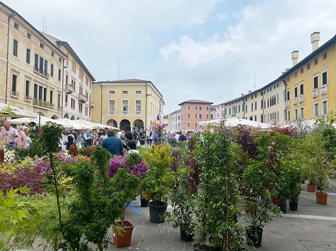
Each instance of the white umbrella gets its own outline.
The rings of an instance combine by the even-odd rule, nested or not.
[[[27,125],[28,124],[31,122],[34,122],[38,126],[40,121],[40,125],[43,126],[48,122],[54,122],[55,120],[42,116],[41,115],[39,119],[38,115],[37,117],[29,118],[22,118],[7,120],[12,124],[16,124],[16,125],[24,123]]]
[[[237,118],[238,117],[232,117],[234,118],[229,118],[224,121],[224,124],[230,127],[234,127],[240,125],[258,128],[265,129],[271,128],[272,127],[271,125],[255,121]],[[219,120],[212,120],[210,121],[206,121],[198,123],[202,126],[213,125],[219,125],[221,121]]]

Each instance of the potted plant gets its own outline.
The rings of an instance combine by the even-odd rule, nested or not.
[[[196,224],[195,235],[197,242],[194,247],[195,250],[204,250],[209,247],[212,250],[241,250],[242,238],[241,234],[243,229],[238,220],[240,212],[238,204],[239,193],[237,183],[237,178],[235,172],[235,145],[230,140],[227,128],[222,123],[219,127],[208,130],[202,133],[203,138],[198,138],[195,153],[195,157],[200,168],[200,177],[199,190],[196,194],[195,198],[196,202],[195,217]]]
[[[270,172],[265,162],[259,161],[255,161],[249,166],[248,166],[243,175],[243,180],[244,186],[249,196],[244,195],[244,201],[253,199],[254,211],[247,211],[247,220],[248,226],[246,229],[246,236],[247,244],[254,247],[260,247],[262,242],[262,238],[263,228],[266,223],[272,221],[273,217],[278,215],[280,213],[279,208],[272,206],[271,198],[271,194],[269,190],[268,191],[269,184],[274,178],[274,173]]]
[[[164,222],[164,214],[166,210],[167,206],[167,201],[172,191],[174,185],[175,179],[174,172],[169,168],[171,164],[172,160],[171,154],[169,150],[169,146],[166,144],[161,144],[156,146],[154,145],[150,148],[148,152],[144,153],[144,160],[149,166],[146,177],[141,181],[141,188],[142,192],[148,194],[148,198],[152,201],[149,202],[150,221],[154,223],[160,223]]]
[[[287,167],[286,170],[286,178],[288,186],[289,198],[289,207],[291,211],[297,211],[298,206],[298,202],[300,198],[301,190],[302,190],[301,183],[302,171],[300,166],[300,162],[297,160],[290,160],[285,163]]]
[[[121,209],[120,221],[116,221],[116,226],[113,226],[113,242],[117,248],[125,247],[130,246],[132,236],[132,232],[134,227],[133,223],[125,220],[125,212],[128,206],[135,198],[139,192],[140,180],[145,177],[147,169],[146,163],[142,162],[138,154],[133,153],[129,155],[124,157],[120,156],[116,156],[111,159],[111,166],[109,171],[111,176],[110,184],[114,191],[114,195],[118,198],[118,202]]]
[[[177,171],[177,178],[178,182],[171,196],[171,203],[173,208],[172,212],[166,212],[166,216],[168,217],[168,222],[173,222],[172,226],[175,228],[180,227],[180,237],[182,241],[193,241],[194,219],[193,221],[194,209],[194,201],[191,195],[185,191],[190,191],[190,185],[188,180],[191,174],[191,170],[187,167],[180,167]]]

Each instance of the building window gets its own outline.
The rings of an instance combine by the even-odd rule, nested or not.
[[[30,64],[30,50],[31,49],[27,48],[26,55],[26,63],[29,64]]]
[[[197,123],[195,123],[195,129],[197,127]]]
[[[58,97],[57,104],[59,108],[61,105],[60,106],[61,102],[61,95],[62,94],[58,93]]]
[[[209,107],[206,107],[207,112],[209,109]]]
[[[289,123],[290,119],[290,111],[287,111],[287,120]]]
[[[202,114],[199,114],[199,119],[202,119]]]
[[[199,110],[202,110],[202,107],[199,107]]]
[[[307,70],[311,69],[310,68],[310,63],[308,63],[307,66]]]
[[[46,101],[47,97],[47,88],[44,88],[43,91],[43,101]]]
[[[327,71],[326,71],[322,73],[322,85],[326,85],[328,83],[327,78]]]
[[[197,119],[197,114],[195,114],[195,119]]]
[[[190,128],[190,123],[188,123],[188,128]]]
[[[141,115],[141,107],[142,109],[141,104],[141,100],[136,100],[136,115]]]
[[[31,34],[27,32],[27,38],[30,39],[31,39]]]
[[[115,94],[115,91],[109,91],[110,96],[111,95]]]
[[[81,112],[82,114],[83,108],[83,107],[81,103],[79,103],[79,112]]]
[[[263,123],[263,115],[261,115],[260,119],[261,117],[261,123]]]
[[[314,76],[314,89],[317,89],[318,87],[318,76],[316,76],[318,75]]]
[[[61,70],[59,68],[58,75],[58,81],[61,81]]]
[[[142,95],[142,91],[136,91],[136,94],[140,95],[141,93]]]
[[[303,74],[304,70],[305,69],[301,68],[300,73]]]
[[[13,55],[17,57],[18,55],[18,41],[14,39],[13,42]]]
[[[324,53],[323,54],[323,60],[327,59],[327,52],[326,52]]]
[[[188,118],[189,120],[191,116],[189,115],[191,114],[188,114]]]
[[[287,94],[287,101],[291,100],[290,99],[290,91],[288,89]]]
[[[314,65],[317,65],[318,63],[318,58],[315,58],[314,61]]]
[[[322,105],[321,103],[322,107],[321,106],[322,109],[322,115],[327,115],[328,111],[327,106],[327,100],[322,100]]]
[[[30,82],[31,81],[27,80],[26,81],[25,90],[26,88],[25,93],[25,98],[28,99],[29,97]]]
[[[38,94],[39,98],[38,96],[39,100],[41,100],[43,99],[43,87],[41,86],[39,86],[39,93]]]
[[[40,48],[44,49],[44,44],[42,43],[40,43]]]
[[[294,88],[294,97],[297,98],[298,94],[298,89],[296,85]]]
[[[300,107],[300,119],[303,120],[304,118],[304,107]]]
[[[188,106],[188,110],[190,110],[190,106]]]
[[[53,104],[53,92],[54,91],[50,90],[50,104]]]
[[[55,65],[51,64],[51,69],[50,74],[52,78],[54,74],[53,75],[54,71],[54,66]]]
[[[195,110],[197,110],[197,106],[195,106]]]
[[[303,95],[304,93],[304,85],[302,82],[300,85],[300,95]]]
[[[124,100],[122,101],[123,107],[122,105],[123,109],[122,107],[123,111],[123,114],[127,114],[129,109],[128,108],[128,100]]]
[[[38,97],[38,85],[36,84],[34,84],[34,98],[37,99]]]
[[[17,76],[13,74],[12,77],[12,95],[17,96]]]
[[[263,109],[263,100],[261,100],[261,109]]]
[[[255,120],[256,121],[257,121],[257,117],[256,114],[254,118]]]
[[[257,100],[255,103],[255,110],[257,110]]]
[[[319,103],[317,102],[315,103],[314,104],[314,117],[318,117],[319,115]]]
[[[294,111],[294,120],[297,121],[298,119],[298,111],[297,107]]]
[[[68,95],[65,95],[65,105],[67,105],[68,101]]]
[[[122,93],[123,95],[127,95],[128,93],[128,91],[123,91]]]
[[[253,103],[251,103],[251,111],[253,111]]]

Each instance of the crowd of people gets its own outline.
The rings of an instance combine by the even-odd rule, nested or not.
[[[150,146],[159,142],[165,142],[174,147],[178,141],[188,141],[192,136],[189,132],[186,136],[182,131],[169,133],[164,130],[163,131],[161,136],[149,129],[129,131],[120,130],[116,131],[106,129],[94,130],[75,130],[72,128],[63,133],[59,143],[59,148],[69,150],[72,145],[75,145],[79,149],[91,146],[101,145],[105,148],[112,154],[123,156],[123,152],[125,149],[131,152],[137,152],[137,146]],[[7,148],[11,150],[16,147],[21,148],[29,148],[32,141],[29,135],[30,134],[30,130],[24,123],[16,128],[12,127],[8,121],[4,121],[3,126],[0,131],[0,138],[7,142]],[[33,131],[38,133],[38,127]]]

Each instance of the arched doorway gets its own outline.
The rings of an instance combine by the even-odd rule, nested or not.
[[[53,119],[57,119],[59,118],[55,115],[54,115],[50,118]]]
[[[111,119],[107,121],[107,125],[115,127],[117,127],[117,122],[113,119]]]
[[[143,130],[144,128],[144,124],[142,120],[140,119],[138,119],[134,121],[133,124],[133,128],[138,131]]]
[[[131,130],[131,125],[129,120],[125,119],[121,121],[120,124],[120,129],[126,131],[124,132],[129,131]]]
[[[70,120],[71,118],[71,120],[75,120],[74,116],[71,116]]]
[[[69,117],[67,113],[66,115],[65,113],[64,118],[67,118],[68,120]]]

